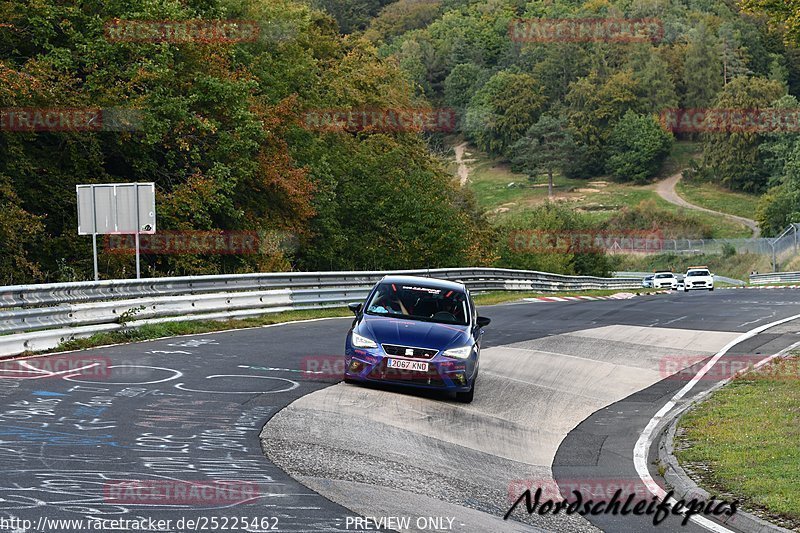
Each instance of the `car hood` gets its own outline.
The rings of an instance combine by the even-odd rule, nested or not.
[[[453,347],[466,345],[469,341],[469,327],[387,317],[379,317],[364,315],[363,320],[357,329],[358,333],[370,337],[378,343],[393,344],[443,350]]]

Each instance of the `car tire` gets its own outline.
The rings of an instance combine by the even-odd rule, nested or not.
[[[456,400],[462,403],[470,403],[473,401],[475,388],[475,381],[474,379],[472,385],[469,391],[465,392],[456,392]]]
[[[357,381],[350,378],[344,378],[344,383],[349,384],[355,384],[359,383]]]
[[[688,292],[689,289],[685,287],[684,286],[683,292]]]
[[[712,287],[708,289],[710,290],[708,291],[712,291],[715,289]]]

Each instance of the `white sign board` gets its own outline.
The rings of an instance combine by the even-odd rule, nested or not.
[[[101,184],[77,185],[78,235],[156,233],[155,202],[154,183],[125,183],[123,184]]]

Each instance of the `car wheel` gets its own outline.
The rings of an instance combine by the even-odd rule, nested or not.
[[[688,292],[688,288],[684,287],[683,292]]]
[[[357,381],[350,378],[344,378],[344,383],[349,384],[355,384],[359,383]]]
[[[472,385],[469,391],[465,392],[456,392],[456,400],[463,403],[470,403],[473,401],[475,388],[475,381],[474,379]]]
[[[712,287],[708,289],[710,290],[708,291],[712,291],[715,289]]]

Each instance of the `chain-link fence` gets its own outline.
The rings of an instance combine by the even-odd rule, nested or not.
[[[800,232],[800,224],[791,224],[779,236],[772,238],[720,239],[663,239],[661,246],[662,253],[695,254],[720,254],[731,248],[735,249],[736,253],[749,253],[769,256],[774,270],[779,270],[780,264],[785,263],[798,254],[800,242],[799,230]]]

